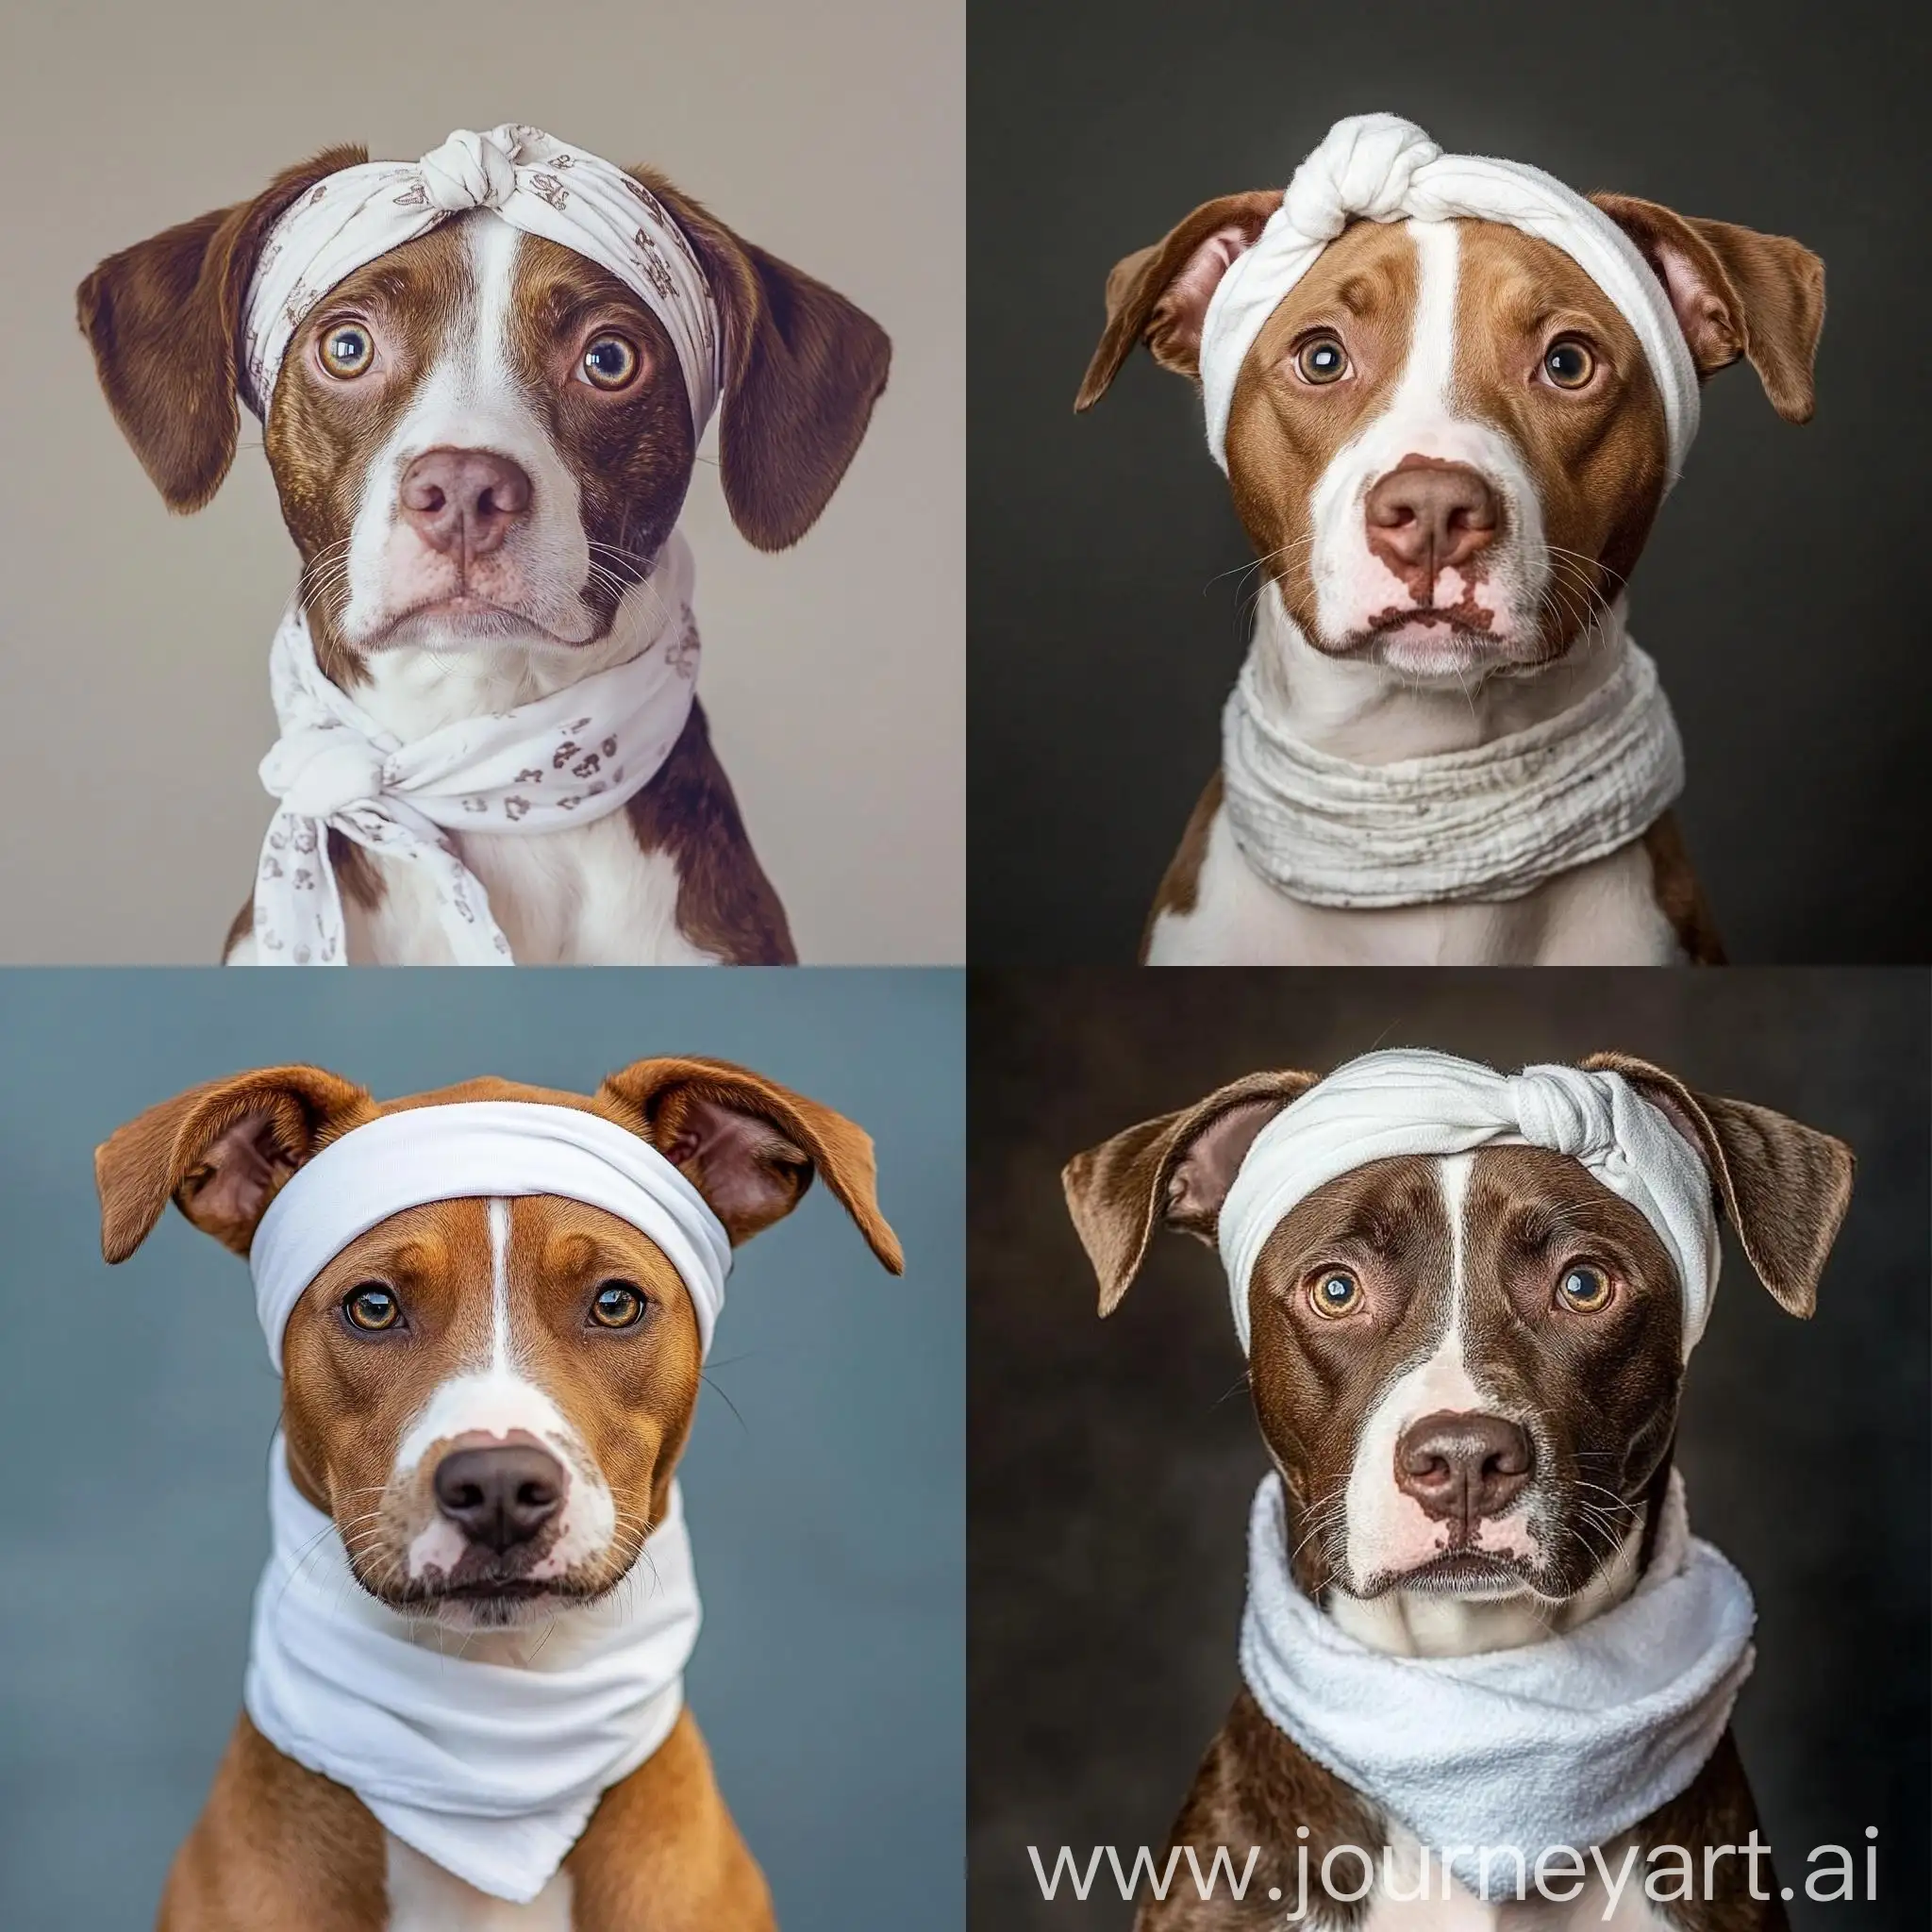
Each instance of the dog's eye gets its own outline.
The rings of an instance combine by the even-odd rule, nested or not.
[[[352,379],[364,374],[373,362],[374,343],[370,332],[359,324],[340,324],[328,329],[323,337],[320,347],[321,359],[329,373],[342,379]]]
[[[1350,364],[1346,350],[1339,339],[1331,334],[1317,335],[1304,342],[1294,353],[1294,367],[1303,380],[1314,386],[1324,386],[1334,383],[1349,373]]]
[[[1613,1286],[1607,1273],[1593,1264],[1578,1263],[1565,1270],[1558,1286],[1559,1298],[1564,1306],[1575,1312],[1591,1313],[1600,1311],[1610,1302]]]
[[[586,380],[598,389],[611,391],[623,388],[631,381],[638,368],[639,357],[635,346],[621,335],[607,333],[593,339],[583,353],[582,369]]]
[[[620,1281],[607,1281],[598,1289],[591,1305],[591,1316],[596,1324],[608,1328],[625,1328],[635,1324],[641,1318],[647,1305],[645,1298],[635,1287]]]
[[[1589,383],[1597,366],[1595,357],[1583,342],[1574,338],[1560,338],[1545,351],[1542,365],[1543,371],[1553,385],[1565,390],[1578,390]]]
[[[369,1332],[379,1332],[394,1328],[401,1321],[400,1304],[393,1292],[380,1283],[362,1283],[348,1292],[341,1305],[345,1315],[354,1326]]]
[[[1309,1299],[1316,1312],[1325,1317],[1336,1317],[1353,1313],[1362,1301],[1362,1291],[1357,1278],[1346,1270],[1336,1268],[1319,1270],[1309,1282]]]

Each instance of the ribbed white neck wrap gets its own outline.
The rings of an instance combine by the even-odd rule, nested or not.
[[[1326,1183],[1373,1161],[1399,1156],[1442,1157],[1497,1144],[1532,1144],[1570,1156],[1651,1224],[1674,1266],[1683,1293],[1682,1352],[1687,1360],[1707,1323],[1719,1274],[1720,1246],[1710,1177],[1699,1156],[1670,1120],[1618,1074],[1543,1064],[1508,1076],[1481,1064],[1428,1050],[1376,1051],[1343,1064],[1268,1122],[1251,1145],[1223,1203],[1217,1244],[1229,1281],[1232,1316],[1244,1351],[1250,1344],[1250,1290],[1255,1264],[1267,1239],[1297,1204]]]
[[[392,1611],[356,1583],[338,1526],[294,1489],[279,1435],[269,1459],[273,1552],[257,1589],[244,1701],[255,1726],[284,1755],[353,1790],[393,1836],[482,1891],[520,1903],[536,1897],[582,1832],[603,1792],[642,1764],[664,1741],[682,1708],[682,1677],[702,1617],[678,1488],[623,1586],[605,1600],[574,1608],[523,1665],[474,1660],[434,1625]],[[294,1173],[263,1217],[250,1252],[259,1319],[277,1369],[287,1319],[314,1276],[360,1234],[411,1207],[456,1198],[556,1195],[601,1208],[646,1234],[674,1264],[691,1294],[703,1347],[708,1352],[731,1260],[728,1235],[698,1192],[656,1149],[614,1123],[577,1108],[525,1102],[471,1102],[408,1109],[351,1130]]]
[[[1663,399],[1669,443],[1668,487],[1678,475],[1699,423],[1700,396],[1696,369],[1665,290],[1628,237],[1595,206],[1538,168],[1500,159],[1445,154],[1420,127],[1395,115],[1376,113],[1340,120],[1298,169],[1254,246],[1232,261],[1206,312],[1199,359],[1208,444],[1217,463],[1226,468],[1225,438],[1234,390],[1243,360],[1269,316],[1352,219],[1440,221],[1467,216],[1500,223],[1540,238],[1570,256],[1604,291],[1634,330]]]

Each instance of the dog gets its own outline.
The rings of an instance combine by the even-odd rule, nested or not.
[[[1243,1903],[1180,1882],[1140,1912],[1141,1932],[1298,1924],[1339,1928],[1411,1924],[1537,1924],[1778,1928],[1787,1919],[1763,1867],[1716,1854],[1750,1842],[1757,1813],[1728,1726],[1730,1700],[1749,1665],[1749,1591],[1708,1546],[1677,1576],[1684,1537],[1672,1456],[1686,1358],[1709,1306],[1721,1211],[1767,1290],[1792,1315],[1812,1313],[1818,1278],[1848,1205],[1855,1161],[1844,1143],[1758,1106],[1701,1093],[1649,1062],[1613,1052],[1510,1081],[1438,1055],[1373,1054],[1333,1074],[1257,1072],[1074,1158],[1063,1175],[1074,1224],[1099,1277],[1102,1315],[1118,1307],[1161,1225],[1219,1247],[1250,1359],[1252,1401],[1274,1472],[1257,1498],[1241,1692],[1204,1758],[1172,1836],[1206,1874],[1222,1846],[1236,1868],[1257,1847]],[[1338,1774],[1337,1736],[1292,1688],[1274,1717],[1275,1628],[1307,1629],[1318,1658],[1341,1649],[1374,1687],[1353,1708],[1373,1741],[1400,1733],[1430,1690],[1410,1663],[1391,1689],[1386,1658],[1480,1660],[1491,1690],[1508,1690],[1513,1661],[1556,1656],[1548,1640],[1590,1645],[1629,1616],[1663,1617],[1640,1646],[1649,1656],[1684,1641],[1663,1591],[1724,1584],[1725,1652],[1684,1660],[1700,1680],[1701,1748],[1645,1803],[1645,1766],[1558,1747],[1555,1763],[1534,1755],[1535,1735],[1561,1723],[1560,1698],[1535,1703],[1525,1743],[1498,1753],[1446,1723],[1426,1728],[1420,1774],[1527,1807],[1603,1781],[1596,1815],[1622,1822],[1600,1840],[1570,1847],[1581,1868],[1539,1908],[1487,1902],[1460,1874],[1449,1882],[1387,1792]],[[1703,1902],[1657,1911],[1644,1889],[1657,1847],[1689,1852]],[[1505,1095],[1486,1138],[1487,1108],[1417,1108],[1416,1088]],[[1647,1194],[1631,1165],[1674,1172]],[[1382,1153],[1389,1146],[1447,1145],[1452,1154]],[[1530,1089],[1555,1100],[1518,1109],[1513,1096]],[[1310,1166],[1308,1133],[1331,1141]]]
[[[704,1058],[651,1058],[613,1073],[591,1097],[488,1079],[385,1104],[336,1074],[301,1064],[250,1071],[194,1089],[119,1127],[96,1152],[104,1254],[113,1263],[131,1256],[173,1200],[189,1221],[252,1264],[271,1345],[283,1371],[282,1442],[271,1486],[279,1551],[290,1517],[292,1562],[263,1576],[246,1702],[201,1815],[175,1860],[158,1915],[160,1932],[288,1925],[352,1932],[769,1929],[774,1923],[763,1878],[730,1818],[678,1684],[698,1616],[673,1476],[691,1424],[703,1357],[729,1250],[786,1216],[819,1174],[886,1269],[900,1274],[904,1257],[876,1201],[872,1141],[850,1120],[745,1068]],[[521,1700],[551,1672],[592,1670],[611,1631],[674,1610],[642,1760],[579,1802],[589,1819],[523,1879],[487,1893],[395,1831],[369,1767],[393,1720],[365,1681],[400,1675],[456,1726],[527,1727],[516,1759],[596,1748],[611,1711],[591,1710],[582,1735],[558,1735]],[[439,1197],[492,1171],[462,1134],[500,1130],[545,1136],[513,1158],[556,1158],[555,1136],[598,1149],[576,1193]],[[655,1236],[583,1194],[622,1201],[605,1158],[640,1170],[676,1213]],[[353,1707],[357,1734],[335,1737],[303,1699],[317,1651],[346,1644],[330,1711]],[[361,1212],[268,1286],[320,1197],[337,1214],[344,1186]],[[457,1844],[487,1862],[531,1824],[489,1815]],[[361,1225],[303,1288],[300,1280],[341,1234]],[[278,1617],[307,1615],[281,1657]],[[299,1753],[278,1748],[256,1721],[263,1716]]]
[[[499,956],[528,963],[795,963],[787,915],[757,858],[693,691],[698,648],[677,523],[713,398],[722,413],[719,474],[734,523],[757,549],[783,551],[812,528],[855,455],[887,379],[891,346],[879,325],[841,295],[739,236],[654,170],[621,171],[535,130],[512,125],[485,136],[461,131],[418,164],[372,167],[364,148],[340,145],[282,172],[255,198],[196,218],[108,258],[80,285],[77,314],[116,421],[171,509],[192,512],[212,498],[236,452],[239,392],[258,410],[283,517],[303,560],[298,594],[276,643],[306,674],[275,676],[284,737],[263,773],[283,802],[252,899],[227,935],[228,963],[450,963]],[[507,715],[542,720],[541,745],[430,800],[450,749],[474,757],[480,733]],[[564,694],[656,673],[649,709],[625,744]],[[322,730],[354,724],[360,763],[303,765]],[[330,224],[344,194],[381,251],[349,250]],[[306,918],[329,894],[319,926],[286,933],[270,908],[278,891]]]
[[[1824,315],[1824,264],[1800,243],[1616,193],[1583,198],[1520,165],[1445,156],[1407,122],[1372,115],[1338,125],[1288,190],[1221,195],[1115,266],[1107,282],[1107,322],[1074,404],[1091,409],[1141,342],[1159,365],[1205,386],[1210,437],[1262,579],[1247,664],[1224,724],[1224,765],[1203,792],[1153,902],[1141,954],[1151,964],[1721,964],[1719,934],[1668,806],[1681,783],[1681,753],[1661,693],[1647,690],[1645,724],[1609,747],[1649,759],[1624,795],[1588,802],[1599,756],[1574,746],[1576,769],[1541,799],[1523,775],[1568,745],[1630,663],[1624,592],[1695,424],[1698,384],[1740,357],[1750,359],[1776,413],[1795,425],[1814,412],[1813,361]],[[1479,858],[1502,797],[1517,801],[1507,864]]]

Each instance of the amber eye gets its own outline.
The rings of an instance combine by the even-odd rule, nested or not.
[[[1596,359],[1590,348],[1577,339],[1565,337],[1554,341],[1545,352],[1542,367],[1551,383],[1561,389],[1574,391],[1588,384],[1596,370]]]
[[[1592,1263],[1576,1263],[1565,1271],[1558,1284],[1558,1294],[1561,1304],[1576,1313],[1598,1313],[1608,1305],[1612,1295],[1612,1283],[1607,1272]]]
[[[352,379],[364,374],[373,362],[374,341],[369,330],[360,325],[344,323],[334,325],[325,331],[320,344],[321,360],[329,373],[342,379]]]
[[[624,1328],[635,1324],[641,1318],[647,1305],[644,1297],[635,1287],[620,1281],[607,1281],[598,1289],[591,1305],[591,1316],[596,1324],[608,1328]]]
[[[380,1283],[369,1282],[358,1285],[346,1295],[341,1305],[347,1319],[358,1328],[371,1332],[379,1332],[394,1328],[401,1320],[400,1304],[392,1291]]]
[[[1316,386],[1324,386],[1334,383],[1349,373],[1350,364],[1346,350],[1339,339],[1330,333],[1310,338],[1299,346],[1294,355],[1294,367],[1304,381]]]
[[[1362,1291],[1357,1278],[1347,1271],[1337,1267],[1320,1270],[1309,1279],[1308,1291],[1311,1305],[1318,1314],[1330,1318],[1350,1314],[1357,1308],[1362,1299]]]
[[[638,369],[639,358],[635,346],[621,335],[607,333],[593,339],[583,353],[582,367],[586,380],[598,389],[611,391],[623,388],[631,381]]]

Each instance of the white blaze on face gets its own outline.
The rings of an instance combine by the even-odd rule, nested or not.
[[[498,551],[471,562],[467,588],[569,643],[588,640],[595,623],[578,594],[588,579],[589,548],[582,524],[579,486],[517,375],[513,345],[517,266],[524,238],[497,215],[483,209],[462,219],[471,282],[401,413],[363,475],[346,558],[347,598],[340,626],[351,644],[367,643],[411,607],[458,593],[458,571],[450,558],[427,544],[401,513],[401,487],[411,463],[432,450],[478,450],[518,463],[530,481],[530,505]],[[475,635],[456,636],[431,613],[408,626],[408,642],[424,645],[472,643]]]
[[[1484,1391],[1467,1356],[1466,1332],[1470,1290],[1466,1269],[1465,1207],[1474,1154],[1440,1157],[1434,1162],[1450,1230],[1451,1261],[1443,1332],[1430,1355],[1391,1381],[1364,1418],[1346,1491],[1346,1587],[1358,1594],[1374,1579],[1416,1567],[1445,1552],[1449,1527],[1397,1487],[1394,1477],[1397,1445],[1406,1430],[1424,1417],[1443,1411],[1499,1413],[1498,1404]],[[1480,1522],[1473,1547],[1482,1552],[1537,1561],[1540,1541],[1528,1522],[1529,1488],[1505,1516]]]
[[[436,1388],[399,1442],[391,1475],[391,1493],[408,1495],[419,1490],[425,1500],[425,1520],[408,1547],[407,1577],[420,1582],[432,1571],[450,1572],[468,1546],[462,1532],[436,1510],[424,1459],[445,1453],[460,1438],[464,1447],[485,1447],[491,1440],[532,1437],[558,1457],[566,1477],[558,1534],[541,1560],[525,1574],[533,1581],[557,1577],[606,1552],[615,1534],[615,1504],[586,1443],[555,1403],[522,1369],[510,1292],[511,1203],[493,1198],[487,1203],[491,1256],[490,1345],[488,1358],[460,1367]]]
[[[1548,576],[1541,503],[1520,447],[1496,426],[1468,412],[1457,386],[1459,225],[1412,221],[1403,225],[1416,250],[1418,279],[1414,315],[1403,370],[1385,405],[1335,457],[1314,488],[1310,567],[1320,635],[1330,643],[1359,636],[1384,612],[1414,607],[1415,593],[1368,545],[1366,502],[1376,484],[1411,456],[1467,465],[1484,476],[1498,505],[1496,540],[1481,552],[1482,577],[1474,583],[1454,568],[1439,572],[1431,598],[1436,607],[1454,607],[1473,593],[1474,603],[1494,614],[1490,633],[1500,642],[1534,641],[1538,628],[1538,605]],[[1468,639],[1455,644],[1445,625],[1412,625],[1388,638],[1387,661],[1422,676],[1468,664]]]

